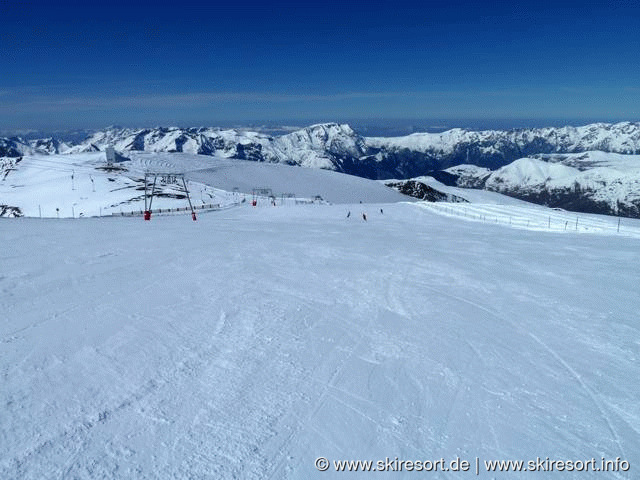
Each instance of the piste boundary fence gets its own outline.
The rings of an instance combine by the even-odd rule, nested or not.
[[[440,215],[460,218],[481,223],[508,226],[515,228],[540,231],[584,233],[617,234],[624,236],[640,237],[640,220],[636,219],[574,212],[563,210],[554,210],[546,211],[510,205],[476,204],[469,203],[425,202],[417,205]]]

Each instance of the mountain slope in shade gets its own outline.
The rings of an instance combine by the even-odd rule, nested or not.
[[[430,202],[468,203],[468,202],[465,198],[453,194],[445,193],[424,182],[414,179],[409,180],[397,180],[385,181],[384,184],[395,189],[401,193],[418,199]]]

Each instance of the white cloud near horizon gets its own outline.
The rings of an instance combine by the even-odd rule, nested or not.
[[[213,92],[209,91],[156,93],[72,93],[67,86],[42,86],[32,85],[13,89],[5,87],[0,91],[0,127],[11,128],[51,125],[72,125],[76,127],[101,124],[158,123],[180,124],[228,121],[261,121],[265,119],[416,118],[528,118],[555,118],[552,112],[561,108],[565,117],[609,120],[615,119],[635,120],[640,107],[636,93],[631,87],[625,91],[626,95],[619,96],[615,105],[602,100],[605,96],[601,90],[583,86],[559,86],[551,91],[547,88],[515,88],[437,89],[422,91],[365,91],[284,93],[280,92]],[[584,98],[592,99],[585,105]],[[146,92],[153,91],[146,85]]]
[[[105,96],[101,95],[51,95],[34,94],[35,87],[31,87],[29,92],[22,90],[11,91],[5,90],[0,91],[0,96],[13,97],[10,101],[0,101],[0,111],[10,111],[15,109],[47,112],[81,110],[133,108],[191,108],[217,104],[240,103],[276,104],[302,102],[336,102],[348,100],[400,99],[461,98],[530,96],[540,93],[532,91],[512,90],[455,91],[439,90],[435,91],[375,92],[309,93],[241,92],[204,92]]]
[[[363,92],[351,92],[332,94],[289,94],[262,92],[197,92],[193,93],[130,95],[118,95],[110,97],[97,95],[47,97],[43,95],[15,95],[13,100],[6,102],[0,102],[0,110],[11,108],[35,108],[50,112],[77,109],[85,110],[92,109],[128,108],[152,108],[175,107],[189,108],[218,103],[282,103],[297,102],[338,101],[352,99],[365,99],[388,98],[413,95],[409,93]],[[11,92],[0,91],[0,95],[13,96]]]

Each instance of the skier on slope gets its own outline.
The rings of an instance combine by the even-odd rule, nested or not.
[[[351,214],[351,213],[352,212],[348,211],[346,218],[349,218]]]
[[[367,218],[366,213],[363,212],[362,215],[364,221],[367,221]]]

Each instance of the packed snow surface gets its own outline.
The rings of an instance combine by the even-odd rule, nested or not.
[[[3,247],[0,258],[0,479],[78,478],[139,478],[284,479],[337,478],[338,473],[316,471],[314,459],[410,460],[463,459],[534,459],[583,460],[619,457],[631,463],[630,472],[547,472],[543,478],[633,478],[640,465],[640,343],[638,277],[640,262],[638,238],[610,232],[593,235],[535,231],[441,215],[418,204],[401,203],[378,205],[311,205],[276,208],[239,207],[200,215],[196,223],[187,216],[154,217],[150,223],[138,218],[0,219]],[[481,471],[479,477],[472,472],[431,472],[428,478],[520,478]],[[384,478],[414,478],[418,472],[376,473]]]

